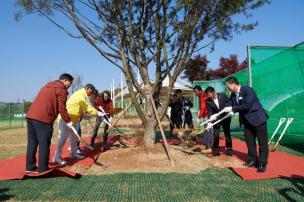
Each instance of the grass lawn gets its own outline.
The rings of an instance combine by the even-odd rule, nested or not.
[[[197,174],[180,174],[176,173],[166,174],[145,174],[141,173],[125,174],[118,174],[99,176],[88,175],[75,179],[64,177],[20,180],[4,181],[0,181],[0,200],[19,200],[62,201],[161,201],[303,201],[304,197],[304,180],[290,179],[276,179],[252,181],[243,181],[229,169],[225,169],[211,168]]]

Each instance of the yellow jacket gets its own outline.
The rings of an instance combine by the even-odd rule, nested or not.
[[[73,93],[69,99],[67,100],[66,107],[69,115],[73,124],[76,124],[79,120],[80,118],[83,114],[85,112],[92,115],[96,115],[97,114],[97,110],[89,103],[89,99],[84,88],[81,89]]]

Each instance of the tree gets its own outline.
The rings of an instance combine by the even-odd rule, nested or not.
[[[83,87],[83,76],[81,74],[75,73],[74,72],[73,78],[74,78],[73,82],[71,86],[71,91],[72,93],[76,91],[82,87]]]
[[[151,91],[154,98],[159,99],[163,79],[169,76],[169,88],[163,102],[162,110],[158,110],[161,118],[165,115],[173,85],[177,78],[185,68],[185,64],[191,57],[193,53],[213,44],[219,40],[231,40],[233,33],[254,29],[257,23],[240,24],[234,21],[233,16],[241,14],[250,17],[251,11],[265,4],[268,0],[209,0],[205,1],[197,0],[107,0],[103,1],[97,0],[17,0],[17,6],[21,9],[16,15],[17,20],[24,15],[37,13],[44,17],[73,38],[84,39],[99,52],[101,56],[105,58],[118,68],[124,73],[128,89],[137,112],[145,127],[144,142],[147,147],[155,144],[155,135],[156,121],[151,104],[151,100],[146,91]],[[136,78],[137,69],[145,87],[143,90]],[[146,107],[142,107],[137,97],[137,92],[146,102]],[[70,24],[75,25],[75,29],[71,28]]]
[[[236,54],[231,54],[229,58],[221,57],[220,59],[219,68],[209,71],[208,74],[209,79],[218,79],[223,78],[242,70],[248,67],[248,63],[246,58],[240,65]]]
[[[203,55],[198,55],[191,59],[185,64],[185,68],[183,77],[181,78],[185,78],[187,79],[191,82],[199,80],[207,80],[208,76],[208,66],[209,60],[208,60],[206,55],[202,56]]]

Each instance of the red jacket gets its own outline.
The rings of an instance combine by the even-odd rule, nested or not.
[[[199,103],[199,109],[198,118],[200,119],[208,117],[208,112],[206,104],[206,99],[207,101],[208,97],[205,93],[201,93],[198,95]]]
[[[67,111],[66,106],[67,97],[68,93],[66,88],[63,83],[57,80],[57,81],[50,82],[45,85],[39,92],[33,103],[31,105],[26,115],[26,118],[37,120],[45,123],[52,124],[52,126],[54,122],[59,114],[60,114],[63,120],[67,123],[71,121]]]
[[[108,102],[104,102],[103,98],[99,96],[97,96],[94,103],[94,107],[98,110],[99,106],[101,106],[107,114],[110,110],[114,109],[113,108],[113,103],[110,99]]]

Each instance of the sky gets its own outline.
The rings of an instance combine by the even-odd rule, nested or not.
[[[46,19],[37,15],[26,16],[19,22],[15,21],[14,15],[18,10],[15,6],[15,0],[0,0],[0,97],[0,102],[13,102],[24,99],[28,101],[33,100],[40,88],[47,82],[52,80],[56,80],[59,75],[64,72],[73,74],[77,73],[83,76],[84,83],[93,83],[99,91],[109,89],[114,78],[115,82],[115,87],[119,87],[121,75],[119,69],[100,56],[95,49],[82,40],[70,38]],[[304,0],[273,0],[271,4],[253,11],[253,17],[249,19],[249,22],[258,21],[258,27],[252,31],[233,35],[233,40],[228,42],[222,41],[217,42],[215,46],[215,51],[209,53],[209,49],[203,49],[200,54],[206,54],[210,62],[210,67],[216,67],[221,56],[227,57],[231,54],[237,54],[240,62],[246,58],[246,45],[292,46],[304,41]]]

